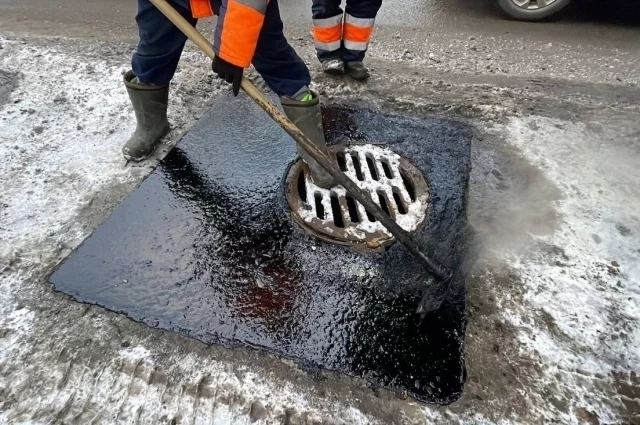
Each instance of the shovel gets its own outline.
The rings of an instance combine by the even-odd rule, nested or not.
[[[243,91],[292,137],[296,143],[328,173],[356,200],[395,237],[430,274],[436,278],[438,287],[428,290],[420,303],[417,311],[422,317],[431,312],[438,310],[444,297],[436,297],[430,300],[427,296],[435,291],[441,294],[446,293],[451,283],[452,272],[446,269],[421,252],[418,246],[409,233],[403,229],[374,202],[368,192],[362,190],[346,175],[341,171],[331,158],[326,155],[297,128],[250,80],[243,78],[241,84]],[[199,48],[213,61],[215,54],[211,44],[204,36],[185,19],[165,0],[149,0]]]

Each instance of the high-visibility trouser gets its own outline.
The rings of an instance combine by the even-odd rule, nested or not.
[[[345,14],[340,7],[341,0],[313,0],[312,10],[313,20],[313,31],[315,46],[320,60],[339,57],[346,61],[359,61],[363,59],[373,32],[375,18],[383,0],[346,0]]]
[[[136,17],[140,39],[137,49],[132,58],[132,69],[141,82],[161,86],[167,86],[175,74],[187,37],[174,25],[148,0],[138,0],[138,13]],[[310,84],[310,74],[304,62],[286,40],[277,0],[270,0],[264,15],[264,22],[260,30],[254,53],[251,51],[250,61],[272,91],[281,96],[292,96],[302,88]],[[194,16],[203,16],[190,9],[194,6],[189,0],[170,0],[173,7],[194,26],[198,22]],[[234,32],[234,24],[227,28],[217,29],[216,40],[222,39],[223,54],[225,49],[225,37]],[[231,45],[226,60],[247,54],[246,45],[237,50]],[[230,0],[211,0],[212,11],[222,14],[221,10]],[[227,7],[226,25],[232,17]]]

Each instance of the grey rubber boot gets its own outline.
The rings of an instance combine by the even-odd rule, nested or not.
[[[368,79],[370,75],[368,70],[366,66],[361,62],[356,61],[350,62],[345,63],[345,71],[347,75],[356,80],[362,81]]]
[[[169,124],[167,118],[168,96],[169,88],[139,83],[132,71],[128,71],[124,76],[124,82],[137,119],[137,125],[134,133],[121,149],[126,160],[141,161],[147,158],[152,154],[162,138],[169,130]]]
[[[292,97],[281,97],[281,103],[286,115],[305,135],[331,158],[327,149],[323,131],[321,111],[318,95],[305,87],[305,88]],[[335,179],[329,174],[312,158],[299,146],[296,145],[298,152],[301,157],[309,167],[314,184],[323,188],[328,189],[337,185]],[[297,100],[309,94],[314,97],[310,100]]]
[[[321,62],[322,69],[324,73],[331,75],[340,75],[344,74],[345,69],[345,64],[341,59],[337,58],[328,59]]]

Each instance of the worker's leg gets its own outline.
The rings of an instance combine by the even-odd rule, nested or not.
[[[342,56],[345,63],[345,69],[348,74],[357,79],[366,79],[369,73],[362,63],[364,59],[367,48],[373,32],[375,18],[383,0],[347,0],[345,11],[344,30],[343,36],[345,49]]]
[[[149,157],[169,129],[167,115],[169,84],[175,72],[187,37],[165,17],[149,0],[138,0],[138,13],[136,17],[140,38],[137,50],[132,57],[132,71],[125,74],[124,80],[137,120],[136,130],[123,147],[122,151],[125,159],[139,161]],[[183,0],[175,0],[171,3],[181,15],[194,25],[196,23]]]
[[[313,29],[314,41],[318,58],[323,65],[323,70],[328,73],[335,74],[342,73],[343,69],[342,57],[343,19],[343,12],[340,6],[341,0],[313,0],[312,7]]]
[[[265,15],[265,20],[259,37],[256,51],[253,61],[253,65],[271,89],[280,96],[282,106],[289,119],[319,148],[326,151],[319,100],[316,94],[310,91],[309,87],[311,80],[308,68],[285,38],[277,0],[270,0]],[[314,182],[320,186],[329,188],[335,186],[333,178],[318,165],[305,151],[298,147],[298,151],[309,167]]]
[[[277,0],[271,0],[268,5],[263,26],[258,41],[255,54],[252,62],[255,68],[261,75],[271,90],[280,96],[294,96],[301,88],[306,87],[310,84],[311,78],[307,66],[290,45],[283,33],[283,24],[281,19]]]
[[[168,86],[174,74],[187,38],[174,24],[170,21],[148,0],[138,0],[138,13],[136,17],[139,33],[139,43],[137,49],[132,58],[132,66],[134,73],[142,83],[160,86]],[[192,15],[184,0],[175,0],[170,2],[179,13],[193,25],[197,22]]]

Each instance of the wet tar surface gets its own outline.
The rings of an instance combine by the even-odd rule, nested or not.
[[[292,140],[256,106],[242,96],[237,99],[221,99],[199,121],[162,164],[50,278],[56,289],[74,296],[79,301],[98,304],[151,326],[183,333],[208,343],[261,348],[299,361],[305,368],[333,370],[365,378],[373,385],[407,392],[418,400],[445,404],[455,401],[461,394],[465,376],[463,345],[465,327],[464,282],[474,257],[466,214],[471,132],[460,123],[431,119],[394,116],[372,111],[335,107],[325,109],[325,124],[329,143],[358,142],[380,144],[412,160],[431,184],[432,203],[425,226],[417,232],[424,251],[457,272],[454,284],[441,309],[418,323],[415,311],[425,287],[433,282],[401,246],[394,245],[385,253],[361,254],[343,247],[321,243],[308,236],[290,220],[283,192],[283,178],[296,155]]]

